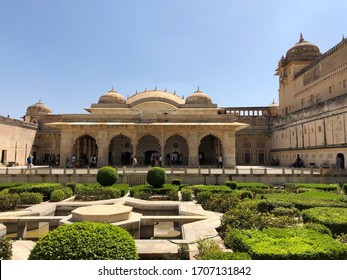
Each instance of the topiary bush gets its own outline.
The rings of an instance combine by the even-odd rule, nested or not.
[[[178,186],[182,185],[182,180],[177,178],[172,180],[172,185],[178,185]]]
[[[12,256],[12,240],[5,238],[0,238],[0,260],[11,260]]]
[[[110,186],[114,184],[117,180],[119,176],[118,177],[118,173],[117,169],[110,166],[104,166],[98,170],[97,177],[97,182],[102,186]]]
[[[167,178],[165,169],[160,167],[153,167],[147,172],[147,176],[146,179],[148,183],[149,184],[154,187],[157,188],[161,187],[164,183],[165,184]]]
[[[134,260],[138,259],[135,242],[131,235],[124,229],[114,225],[105,223],[85,222],[77,222],[70,224],[61,226],[50,232],[39,240],[30,253],[29,260],[117,260]]]
[[[224,185],[228,186],[230,189],[235,190],[236,190],[237,186],[237,182],[233,181],[225,181]]]

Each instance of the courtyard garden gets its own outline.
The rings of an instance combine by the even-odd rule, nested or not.
[[[327,184],[289,183],[274,186],[256,182],[247,182],[225,181],[223,185],[187,185],[179,178],[168,181],[164,169],[157,167],[149,169],[146,179],[148,184],[133,186],[117,183],[118,175],[116,170],[108,167],[100,169],[94,184],[86,184],[70,182],[64,185],[57,183],[0,183],[0,212],[15,211],[35,204],[65,201],[76,201],[87,202],[122,198],[126,196],[143,201],[169,201],[192,202],[200,205],[204,210],[221,213],[220,225],[216,229],[223,243],[219,244],[209,237],[202,237],[196,241],[198,252],[193,258],[199,259],[220,260],[226,259],[257,260],[298,260],[302,259],[313,260],[328,260],[347,259],[347,185]],[[133,237],[120,227],[109,224],[102,224],[87,222],[81,222],[57,227],[39,239],[31,254],[30,259],[119,259],[138,259]],[[11,241],[2,237],[0,259],[10,259]],[[163,258],[188,259],[188,247],[181,243],[175,256],[167,256]],[[121,242],[125,247],[119,247]],[[58,247],[63,243],[63,247]]]

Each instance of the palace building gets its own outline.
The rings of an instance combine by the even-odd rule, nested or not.
[[[41,102],[28,107],[22,122],[3,117],[0,121],[1,128],[12,133],[0,135],[0,158],[2,166],[11,163],[25,164],[26,157],[31,153],[34,157],[34,163],[65,166],[73,164],[78,167],[89,166],[92,155],[97,157],[97,166],[110,165],[116,166],[131,165],[135,157],[139,165],[151,165],[154,157],[163,166],[178,165],[196,167],[200,165],[217,166],[217,159],[222,156],[224,167],[234,167],[238,165],[268,165],[273,158],[283,166],[290,166],[299,154],[306,166],[337,166],[344,168],[347,138],[347,39],[343,38],[338,44],[323,54],[317,46],[306,41],[301,34],[299,41],[280,59],[276,73],[279,78],[279,104],[274,102],[264,107],[220,107],[212,101],[211,97],[199,89],[185,99],[177,94],[163,90],[155,89],[138,92],[127,98],[113,89],[101,95],[97,103],[91,104],[84,114],[53,114],[51,109]],[[20,132],[13,135],[12,127],[16,127]]]

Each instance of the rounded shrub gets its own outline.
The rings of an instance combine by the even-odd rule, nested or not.
[[[39,240],[30,253],[29,260],[117,260],[134,260],[138,259],[135,242],[131,235],[124,229],[114,225],[105,223],[85,222],[78,222],[76,223],[61,226],[50,232]]]
[[[172,180],[172,185],[176,185],[180,186],[182,184],[182,180],[177,178]]]
[[[237,186],[237,182],[233,181],[225,181],[224,185],[228,186],[230,189],[235,190],[236,190]]]
[[[62,189],[58,189],[58,190],[53,191],[51,195],[51,200],[49,201],[53,202],[57,202],[61,201],[65,199],[65,193]]]
[[[98,170],[97,177],[97,179],[96,177],[98,183],[103,186],[110,186],[114,184],[117,181],[118,177],[118,173],[117,169],[110,166],[104,166]]]
[[[153,167],[147,172],[147,176],[146,179],[148,183],[149,184],[154,187],[157,188],[161,187],[166,181],[167,178],[165,169],[160,167]]]
[[[192,191],[190,187],[185,187],[181,189],[181,193],[182,201],[191,201],[193,200]]]

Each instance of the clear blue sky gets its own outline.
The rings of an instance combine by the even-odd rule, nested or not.
[[[264,106],[270,104],[273,98],[278,102],[278,81],[274,73],[281,55],[297,42],[301,31],[306,40],[318,46],[323,53],[339,42],[343,34],[347,37],[347,1],[307,1],[303,0],[281,1],[246,0],[242,1],[224,0],[81,0],[0,0],[0,115],[18,118],[24,115],[27,107],[40,99],[56,113],[87,113],[83,109],[98,101],[100,96],[113,87],[125,97],[146,89],[165,89],[187,97],[199,87],[212,98],[213,102],[222,107],[233,106]]]

